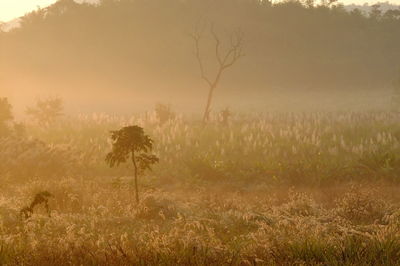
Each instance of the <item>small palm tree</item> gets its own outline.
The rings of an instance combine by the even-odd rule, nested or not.
[[[106,155],[106,161],[110,167],[118,166],[119,164],[124,163],[131,159],[134,169],[136,200],[138,204],[139,202],[138,181],[137,183],[138,174],[142,173],[146,170],[150,170],[152,165],[158,162],[159,158],[152,154],[151,155],[153,141],[149,136],[145,134],[143,128],[136,126],[128,126],[116,131],[111,131],[111,138],[113,142],[112,151]]]

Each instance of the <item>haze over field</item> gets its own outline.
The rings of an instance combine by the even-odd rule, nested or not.
[[[48,266],[81,265],[219,265],[400,265],[400,9],[394,5],[350,6],[327,0],[316,2],[312,0],[275,2],[252,0],[103,0],[96,5],[70,0],[59,0],[0,27],[0,265]],[[20,12],[14,2],[8,2],[8,14]]]
[[[364,108],[381,109],[389,104],[391,92],[390,87],[399,67],[399,23],[397,11],[392,12],[373,10],[369,17],[356,11],[348,11],[339,5],[331,4],[331,8],[321,3],[302,5],[298,2],[284,2],[271,5],[267,2],[247,1],[161,1],[106,1],[98,6],[77,3],[71,0],[63,0],[47,8],[35,11],[22,18],[20,28],[1,34],[0,70],[2,74],[0,81],[16,107],[18,114],[32,99],[49,95],[57,95],[66,99],[70,110],[104,110],[128,113],[132,110],[143,110],[153,105],[155,101],[171,103],[180,110],[199,112],[195,103],[199,98],[205,99],[207,84],[201,79],[190,34],[196,25],[213,22],[216,31],[225,45],[229,42],[229,33],[240,28],[244,35],[245,56],[223,75],[216,94],[218,108],[229,106],[242,110],[248,108],[261,111],[288,109],[357,109]],[[216,62],[212,50],[213,41],[209,31],[202,40],[201,55],[204,59],[207,75],[215,75]],[[22,100],[18,95],[26,95]]]

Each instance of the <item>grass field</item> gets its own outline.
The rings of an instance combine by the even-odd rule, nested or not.
[[[41,127],[27,122],[25,137],[0,138],[0,264],[7,265],[307,265],[399,265],[400,256],[400,115],[394,112],[272,113],[234,116],[227,126],[221,125],[216,118],[205,126],[193,119],[181,116],[160,126],[153,112],[132,117],[121,117],[98,114],[66,118],[49,127]],[[132,167],[128,165],[110,169],[103,160],[111,148],[108,131],[132,124],[141,125],[154,141],[154,150],[161,162],[139,180],[142,201],[135,204]],[[37,207],[33,216],[25,220],[21,218],[20,211],[39,191],[48,191],[55,196],[50,200],[51,218],[42,207]]]

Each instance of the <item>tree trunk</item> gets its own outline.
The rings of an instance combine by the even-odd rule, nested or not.
[[[224,69],[221,67],[218,71],[217,75],[214,81],[211,85],[209,91],[207,99],[207,102],[205,110],[203,117],[203,121],[204,123],[208,121],[210,112],[211,112],[211,104],[214,91],[218,84],[220,80],[222,73]]]
[[[139,203],[139,199],[138,182],[138,172],[135,156],[134,151],[132,151],[132,162],[134,166],[134,170],[135,186],[135,191],[136,201],[138,205]]]
[[[213,94],[215,87],[211,87],[209,91],[207,101],[206,106],[203,117],[203,121],[204,123],[208,121],[209,119],[209,115],[211,111],[211,109],[210,111],[211,105]]]

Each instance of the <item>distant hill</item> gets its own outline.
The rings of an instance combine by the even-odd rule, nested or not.
[[[291,1],[273,4],[266,1],[242,0],[104,0],[99,5],[80,4],[70,0],[62,0],[47,8],[35,11],[21,18],[20,27],[0,34],[0,85],[7,92],[33,96],[45,94],[78,95],[80,99],[107,99],[119,97],[126,102],[132,97],[139,103],[154,99],[162,101],[187,101],[203,97],[206,86],[200,77],[199,68],[195,59],[193,42],[189,35],[197,25],[206,25],[200,49],[208,75],[215,75],[214,41],[209,32],[209,24],[213,24],[224,48],[229,41],[229,32],[239,29],[244,33],[246,56],[223,76],[218,92],[220,99],[234,95],[240,100],[253,98],[261,101],[260,94],[270,91],[316,91],[378,90],[389,87],[400,66],[400,15],[394,11],[373,12],[368,16],[361,12],[349,11],[351,8],[340,5],[314,5]]]

